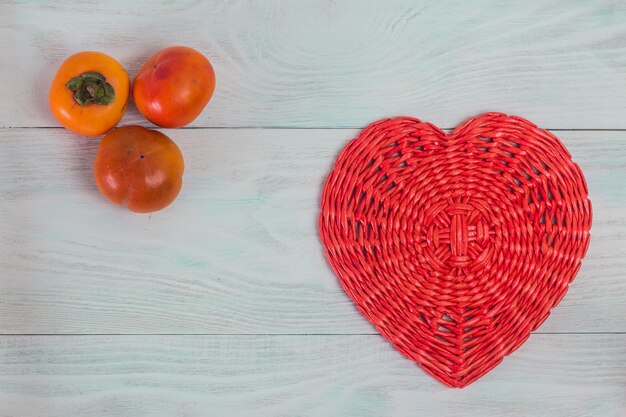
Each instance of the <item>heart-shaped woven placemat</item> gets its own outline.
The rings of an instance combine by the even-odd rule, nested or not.
[[[327,258],[346,292],[364,315],[402,353],[440,381],[451,387],[464,387],[492,369],[506,356],[518,348],[547,317],[551,308],[558,304],[579,269],[590,240],[591,206],[583,174],[561,142],[553,135],[522,118],[498,113],[485,113],[466,122],[449,135],[431,124],[404,117],[378,121],[365,129],[342,150],[324,186],[319,227]]]

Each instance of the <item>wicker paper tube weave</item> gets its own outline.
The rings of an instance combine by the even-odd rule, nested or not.
[[[590,240],[591,206],[583,174],[561,142],[552,134],[521,118],[497,113],[485,113],[466,122],[449,135],[431,124],[405,117],[381,120],[367,127],[342,150],[324,184],[319,228],[327,259],[345,290],[365,317],[403,354],[446,385],[453,387],[466,386],[493,369],[506,356],[518,348],[547,317],[551,308],[559,303],[579,269]]]

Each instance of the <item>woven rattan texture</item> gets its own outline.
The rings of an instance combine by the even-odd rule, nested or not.
[[[451,387],[465,387],[498,365],[504,357],[518,348],[547,317],[551,308],[558,304],[579,269],[590,240],[591,206],[583,174],[561,142],[553,135],[522,118],[487,112],[466,122],[449,135],[432,125],[413,118],[398,118],[382,120],[369,126],[340,153],[323,189],[319,227],[327,258],[345,290],[360,310],[397,349],[437,379]]]

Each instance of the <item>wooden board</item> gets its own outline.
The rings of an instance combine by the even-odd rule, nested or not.
[[[626,335],[533,335],[527,343],[484,378],[461,391],[444,387],[400,355],[378,336],[189,336],[184,338],[172,336],[82,336],[0,337],[0,416],[108,416],[290,416],[334,416],[383,417],[387,416],[472,417],[484,415],[562,417],[622,417],[626,411],[626,362],[622,360],[626,355]]]
[[[91,166],[98,140],[75,137],[63,129],[4,129],[0,133],[0,267],[4,272],[0,285],[0,333],[124,333],[315,334],[373,333],[373,328],[357,313],[324,260],[316,228],[320,190],[325,176],[339,151],[357,130],[247,129],[191,129],[166,131],[181,146],[187,165],[183,190],[178,200],[169,209],[149,215],[136,215],[105,202],[93,185]],[[626,332],[626,282],[623,278],[626,262],[626,213],[623,209],[626,198],[626,132],[558,132],[586,174],[594,207],[592,242],[582,270],[563,301],[539,332]]]
[[[0,0],[0,417],[204,416],[374,416],[623,417],[626,412],[626,106],[626,3],[620,0],[438,1],[389,0],[51,1],[32,2]],[[484,110],[523,115],[561,137],[585,172],[595,212],[589,255],[565,299],[526,344],[485,377],[463,390],[446,389],[392,349],[359,314],[340,288],[323,255],[316,228],[321,185],[338,152],[365,124],[388,115],[413,115],[448,129]],[[181,197],[169,209],[149,215],[132,214],[105,202],[95,189],[90,168],[99,139],[79,138],[60,128],[47,109],[48,86],[58,66],[68,55],[81,50],[100,50],[117,58],[133,77],[142,63],[159,48],[177,44],[194,46],[211,58],[217,73],[217,90],[208,108],[188,129],[166,131],[183,149],[187,168]],[[122,124],[148,124],[131,104]]]
[[[311,1],[268,0],[192,1],[128,1],[84,2],[60,1],[24,2],[10,0],[0,4],[0,127],[53,126],[57,124],[45,109],[49,83],[57,67],[71,53],[82,50],[101,50],[119,59],[133,77],[142,63],[160,48],[174,44],[192,45],[205,53],[214,63],[218,81],[215,98],[194,126],[299,127],[358,127],[386,115],[418,115],[443,127],[453,127],[462,120],[477,113],[495,110],[523,115],[548,128],[626,128],[626,2],[615,0],[575,1],[570,0],[507,2],[485,0],[468,5],[454,0],[429,2],[373,0]],[[145,123],[133,107],[128,121]]]

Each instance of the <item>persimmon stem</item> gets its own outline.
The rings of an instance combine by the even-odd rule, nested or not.
[[[97,72],[86,72],[81,75],[71,79],[66,85],[69,89],[75,93],[74,98],[79,105],[84,106],[90,103],[105,105],[112,104],[115,100],[115,93],[111,84],[107,83],[105,77],[101,74]]]

